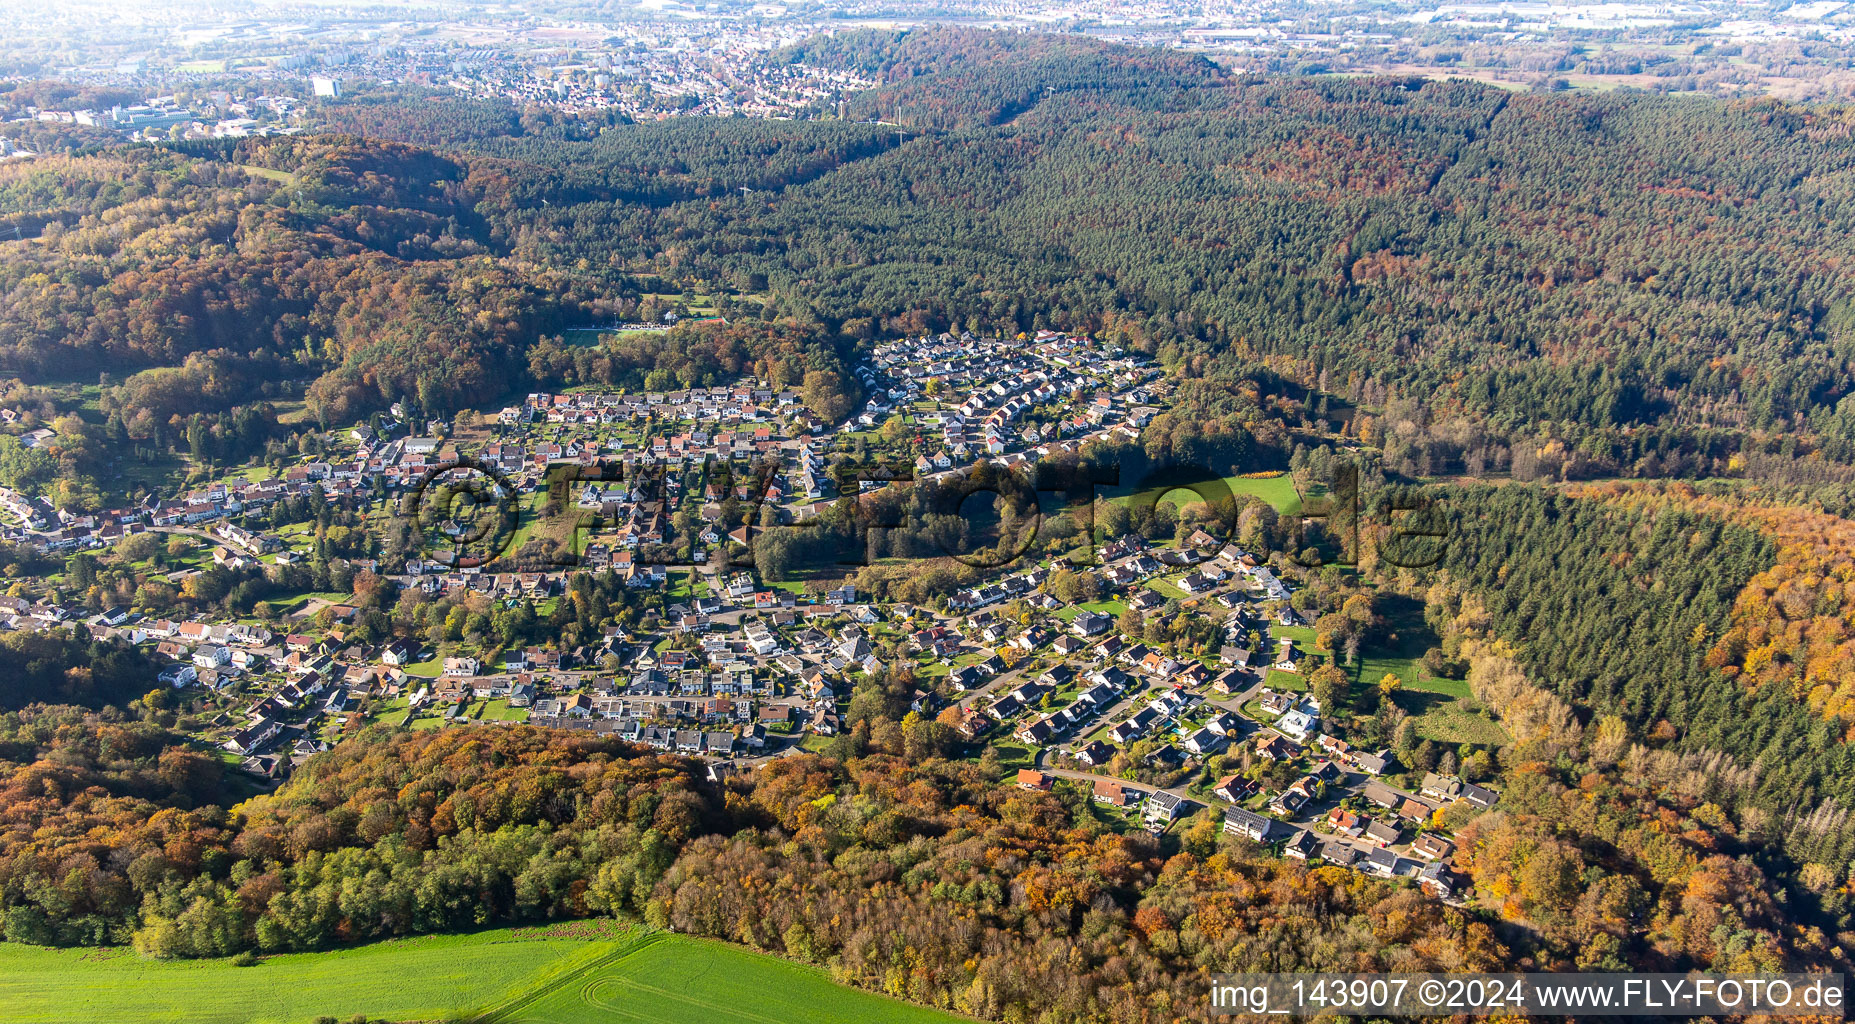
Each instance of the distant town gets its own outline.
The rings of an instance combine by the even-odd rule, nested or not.
[[[865,76],[784,59],[783,50],[820,32],[939,23],[1079,34],[1131,44],[1167,46],[1205,54],[1238,69],[1279,73],[1364,72],[1474,78],[1518,88],[1623,88],[1722,95],[1770,94],[1798,99],[1846,97],[1855,78],[1847,69],[1855,31],[1855,5],[1832,0],[1767,9],[1713,2],[1661,5],[1602,2],[1371,4],[1338,13],[1291,0],[1194,6],[1109,0],[1056,7],[977,0],[928,8],[683,2],[651,0],[617,14],[587,11],[581,17],[485,12],[468,20],[429,22],[430,12],[392,5],[303,25],[282,5],[257,4],[252,19],[235,27],[202,24],[184,4],[139,6],[136,22],[102,34],[88,18],[72,20],[81,6],[15,9],[0,17],[5,37],[14,41],[13,78],[50,77],[123,91],[136,100],[102,107],[21,105],[10,118],[51,118],[156,139],[235,137],[301,130],[321,124],[323,107],[407,86],[575,116],[593,114],[648,120],[685,116],[811,117],[839,115],[845,97],[877,84]]]

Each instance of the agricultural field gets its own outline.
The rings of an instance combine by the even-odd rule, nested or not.
[[[305,1024],[322,1015],[344,1018],[357,1013],[407,1020],[455,1019],[491,1002],[545,970],[600,952],[612,943],[570,938],[525,938],[521,930],[501,929],[465,935],[428,936],[327,952],[271,956],[250,967],[235,966],[230,960],[151,961],[127,949],[55,949],[0,942],[0,1024]]]
[[[835,984],[822,971],[714,942],[659,934],[603,964],[548,985],[533,997],[485,1014],[484,1024],[780,1024],[801,1020],[811,1024],[952,1024],[965,1019]]]
[[[0,942],[0,1024],[307,1024],[322,1016],[345,1018],[355,1014],[418,1021],[479,1021],[483,1024],[600,1024],[621,1021],[649,1024],[765,1024],[802,1019],[823,1024],[952,1024],[963,1019],[835,984],[822,971],[710,941],[646,932],[607,922],[574,922],[543,929],[501,929],[465,935],[427,936],[335,951],[263,957],[255,966],[239,967],[231,961],[150,961],[126,949],[53,949]]]

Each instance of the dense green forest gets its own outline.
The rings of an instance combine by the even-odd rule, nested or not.
[[[1445,558],[1427,577],[1430,621],[1452,656],[1484,640],[1503,644],[1532,687],[1551,695],[1566,710],[1557,730],[1610,746],[1612,766],[1633,742],[1703,767],[1670,786],[1694,803],[1704,802],[1778,875],[1844,878],[1855,856],[1855,836],[1846,823],[1855,798],[1855,759],[1840,723],[1827,719],[1786,685],[1749,687],[1725,671],[1712,638],[1745,630],[1743,592],[1774,563],[1779,549],[1770,536],[1730,520],[1727,510],[1745,499],[1663,495],[1652,501],[1631,493],[1574,497],[1526,487],[1481,487],[1448,493],[1451,524]],[[1851,923],[1843,893],[1825,900],[1825,926],[1846,931]],[[1800,921],[1814,921],[1810,896],[1797,889],[1790,908]]]

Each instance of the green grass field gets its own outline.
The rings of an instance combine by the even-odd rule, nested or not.
[[[1119,600],[1111,599],[1102,601],[1066,606],[1051,613],[1056,618],[1066,622],[1072,621],[1079,613],[1085,610],[1117,617],[1126,610],[1126,605]]]
[[[1191,600],[1191,595],[1187,594],[1176,586],[1177,581],[1190,573],[1181,573],[1170,577],[1155,577],[1146,581],[1145,586],[1167,598],[1184,601]]]
[[[646,1024],[953,1024],[964,1019],[835,984],[822,971],[715,942],[628,929],[607,922],[569,922],[556,927],[420,937],[330,952],[272,956],[249,968],[223,961],[145,961],[129,950],[55,949],[0,943],[0,1024],[306,1024],[321,1016],[365,1015],[401,1020],[479,1022],[483,1024],[603,1024],[618,1021]]]
[[[1439,640],[1425,622],[1421,603],[1406,596],[1381,593],[1379,607],[1386,618],[1389,635],[1385,641],[1366,650],[1360,659],[1355,676],[1358,686],[1376,686],[1386,674],[1397,675],[1404,689],[1445,694],[1452,697],[1465,697],[1470,693],[1466,682],[1433,676],[1423,667],[1421,659],[1427,649],[1438,644]]]
[[[228,961],[149,961],[126,949],[52,949],[0,942],[0,1024],[168,1024],[305,1024],[324,1014],[344,1018],[358,1012],[404,1020],[455,1019],[489,1003],[550,967],[611,944],[564,938],[525,939],[507,929],[464,935],[430,936],[328,952],[269,956],[253,967],[236,967]]]
[[[1299,674],[1289,672],[1271,667],[1265,673],[1264,684],[1268,687],[1277,691],[1290,692],[1307,692],[1308,686],[1305,677]]]
[[[1036,752],[1034,748],[1011,739],[1006,739],[994,744],[1000,757],[1000,764],[1009,769],[1029,768],[1034,765]]]
[[[640,1024],[866,1024],[953,1024],[962,1018],[834,984],[822,971],[718,943],[670,935],[652,937],[604,965],[543,989],[530,1001],[511,1006],[487,1018],[492,1024],[606,1024],[625,1021]]]
[[[1267,478],[1227,477],[1223,480],[1237,496],[1253,494],[1261,497],[1279,512],[1287,513],[1298,512],[1302,506],[1302,500],[1294,485],[1292,477],[1285,475]]]
[[[521,722],[527,719],[530,712],[528,708],[512,708],[505,699],[494,699],[479,704],[480,710],[477,716],[480,720]]]
[[[1303,502],[1290,475],[1284,474],[1278,476],[1257,478],[1235,476],[1220,478],[1233,496],[1240,498],[1246,495],[1255,495],[1262,498],[1278,511],[1285,514],[1299,512]],[[1103,488],[1101,493],[1109,498],[1130,503],[1167,500],[1182,508],[1203,500],[1198,492],[1187,489],[1169,489],[1155,495],[1152,488],[1138,492],[1124,492],[1114,488]],[[1216,485],[1207,483],[1208,488]]]

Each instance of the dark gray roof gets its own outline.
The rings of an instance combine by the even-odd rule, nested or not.
[[[1262,815],[1240,808],[1233,807],[1226,810],[1225,821],[1227,827],[1234,828],[1247,834],[1253,834],[1259,837],[1266,837],[1273,824],[1272,820]]]

